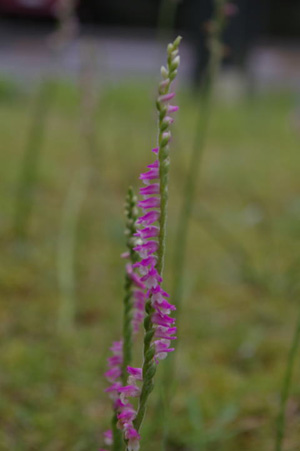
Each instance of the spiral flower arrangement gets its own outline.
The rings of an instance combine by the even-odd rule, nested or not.
[[[152,150],[155,156],[154,161],[147,166],[147,171],[140,174],[140,180],[146,185],[139,189],[142,199],[138,203],[131,187],[128,192],[125,209],[126,215],[126,229],[128,252],[122,255],[129,260],[126,266],[126,275],[124,305],[123,339],[113,343],[111,348],[112,356],[108,358],[108,369],[104,375],[111,385],[106,390],[113,402],[112,430],[105,432],[104,439],[106,445],[111,446],[113,451],[123,450],[136,451],[140,450],[140,430],[145,413],[148,398],[154,386],[154,378],[159,361],[166,358],[174,349],[171,344],[176,338],[175,320],[170,314],[176,309],[169,299],[169,294],[162,289],[167,218],[168,182],[170,159],[169,155],[171,136],[170,127],[174,120],[172,116],[179,108],[170,103],[176,95],[171,90],[171,85],[176,76],[180,60],[178,49],[182,37],[179,37],[167,47],[167,65],[161,68],[162,81],[160,82],[156,106],[158,114],[158,146]],[[132,343],[142,321],[144,321],[144,336],[143,365],[139,368],[130,366],[131,359]],[[142,209],[142,214],[138,216],[138,208]],[[137,398],[137,403],[133,403],[131,398]]]

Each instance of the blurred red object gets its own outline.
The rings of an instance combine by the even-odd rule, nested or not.
[[[58,4],[61,0],[0,0],[0,12],[21,15],[51,16],[55,16]]]

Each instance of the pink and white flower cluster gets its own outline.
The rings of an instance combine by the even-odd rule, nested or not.
[[[146,186],[140,189],[140,194],[144,197],[137,205],[143,209],[143,215],[136,221],[142,228],[137,231],[136,235],[143,241],[133,249],[140,255],[140,261],[134,264],[133,267],[138,269],[140,276],[140,281],[145,284],[147,291],[146,298],[150,300],[154,312],[150,318],[155,329],[154,336],[155,339],[152,345],[155,349],[154,359],[157,364],[160,359],[164,359],[174,348],[170,347],[171,341],[175,339],[176,327],[174,326],[175,320],[169,315],[176,308],[168,301],[169,295],[161,288],[162,278],[156,269],[158,244],[157,240],[160,230],[159,225],[154,223],[159,222],[160,214],[160,195],[159,172],[159,161],[157,158],[153,163],[148,166],[149,170],[141,174],[140,178]],[[161,96],[161,102],[167,102],[173,98],[175,94],[171,93],[167,96]],[[170,105],[166,108],[172,112],[177,111],[178,107]],[[157,155],[159,150],[156,148],[152,151]]]
[[[106,378],[112,384],[104,391],[108,393],[113,402],[113,408],[117,415],[117,427],[122,431],[127,443],[127,447],[128,451],[138,451],[139,449],[140,435],[133,426],[133,422],[136,416],[136,411],[133,405],[128,400],[129,397],[138,397],[140,394],[140,389],[137,384],[137,382],[142,380],[142,369],[128,366],[126,371],[129,375],[127,385],[123,386],[119,379],[121,375],[122,356],[123,344],[121,340],[113,343],[111,350],[113,354],[108,360],[108,364],[111,366],[105,374]],[[113,435],[111,430],[109,430],[104,433],[104,441],[106,445],[112,445],[113,441]],[[108,451],[103,448],[98,451]]]
[[[142,372],[141,368],[136,368],[128,366],[126,371],[129,375],[128,380],[128,385],[122,386],[121,382],[114,380],[112,383],[111,373],[108,377],[112,385],[105,390],[110,396],[113,401],[115,411],[117,415],[117,426],[123,433],[124,437],[127,442],[127,447],[128,451],[138,451],[139,449],[140,435],[133,426],[133,422],[136,416],[136,411],[133,405],[128,400],[129,397],[138,397],[140,394],[140,389],[137,384],[137,381],[142,381]],[[119,357],[121,354],[122,346],[122,342],[115,342],[112,347],[114,355],[113,357]],[[109,430],[104,433],[104,441],[107,445],[111,445],[113,442],[113,435],[111,430]],[[108,451],[103,449],[102,449],[98,451]]]
[[[123,431],[124,437],[127,441],[128,451],[138,451],[140,436],[133,426],[133,421],[136,415],[136,411],[126,398],[129,397],[139,396],[140,390],[135,382],[142,379],[142,370],[138,368],[127,367],[128,376],[128,386],[122,386],[121,380],[123,359],[123,340],[113,342],[111,349],[113,355],[107,359],[108,365],[108,369],[104,375],[111,385],[104,391],[108,393],[113,402],[113,407],[118,419],[117,427]],[[132,295],[134,299],[132,321],[133,334],[137,333],[140,325],[144,318],[146,296],[145,291],[145,286],[138,275],[134,271],[134,269],[131,264],[126,264],[126,273],[133,283],[134,289]],[[113,435],[111,430],[104,432],[104,443],[111,446],[113,442]],[[130,256],[127,253],[122,256],[126,258]],[[98,451],[108,451],[102,449]]]
[[[131,276],[139,288],[144,287],[145,298],[150,300],[153,311],[151,319],[154,329],[154,340],[151,344],[154,348],[154,361],[157,363],[175,349],[170,347],[172,340],[177,339],[174,335],[176,333],[175,320],[169,314],[176,309],[168,300],[169,294],[162,289],[161,285],[163,280],[156,268],[157,260],[157,252],[159,247],[158,240],[160,230],[159,226],[160,212],[159,158],[148,166],[148,171],[141,174],[140,178],[146,186],[140,189],[140,194],[144,197],[137,205],[143,209],[143,213],[136,222],[142,227],[134,234],[141,241],[133,249],[138,253],[140,260],[132,265],[130,272]],[[123,430],[125,439],[128,440],[127,451],[138,451],[140,436],[134,426],[134,422],[137,412],[127,398],[139,397],[140,389],[136,382],[142,381],[142,368],[127,367],[128,376],[128,385],[121,387],[116,387],[117,400],[116,405],[118,421],[118,427]],[[161,96],[160,101],[168,103],[174,96],[173,92],[167,96]],[[170,113],[177,111],[178,107],[169,105],[166,107]],[[158,147],[152,150],[158,156]],[[139,276],[133,270],[138,270]]]
[[[134,310],[132,323],[134,334],[138,329],[139,325],[143,319],[146,301],[151,310],[150,318],[153,337],[151,344],[154,353],[153,360],[157,363],[175,349],[170,346],[176,334],[175,319],[169,315],[176,309],[169,301],[169,294],[162,289],[162,278],[157,269],[159,247],[161,194],[160,189],[160,171],[159,148],[152,149],[156,157],[155,161],[147,166],[148,170],[139,176],[145,185],[140,189],[140,193],[143,198],[137,205],[144,211],[136,223],[140,227],[135,234],[137,241],[133,250],[139,255],[139,261],[133,264],[127,264],[127,273],[132,281],[135,288],[133,293],[134,301]],[[114,343],[111,349],[113,354],[108,360],[109,368],[105,375],[111,385],[106,389],[113,401],[117,419],[117,427],[122,430],[127,446],[127,451],[139,451],[140,435],[133,425],[138,412],[128,398],[139,398],[141,391],[138,383],[143,381],[143,369],[127,366],[128,380],[125,386],[121,384],[120,379],[122,374],[123,354],[123,342],[119,341]],[[171,114],[177,111],[179,107],[168,104],[176,94],[169,93],[158,96],[159,109],[165,113],[162,125],[161,146],[166,146],[170,139],[170,132],[165,131],[173,121]],[[107,431],[105,437],[106,444],[112,444],[112,431]],[[167,79],[160,84],[163,91],[169,86],[171,80]],[[179,62],[176,51],[173,60],[175,64],[174,68],[178,67]]]

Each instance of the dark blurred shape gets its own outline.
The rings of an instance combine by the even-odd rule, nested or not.
[[[22,15],[35,16],[41,16],[50,17],[55,16],[56,11],[56,7],[60,0],[0,0],[0,12],[2,13]]]
[[[78,0],[78,14],[81,21],[108,26],[150,28],[156,28],[160,9],[164,0]],[[253,22],[252,27],[262,29],[264,34],[268,35],[286,37],[300,37],[300,0],[231,0],[238,6],[240,19],[244,34],[248,33],[249,23]],[[178,3],[178,10],[176,16],[176,28],[192,32],[196,29],[200,29],[204,20],[210,16],[213,0],[169,0],[171,3]],[[0,0],[0,13],[16,16],[23,16],[44,17],[51,17],[55,15],[57,6],[62,0]]]
[[[300,37],[300,0],[265,0],[268,6],[268,20],[267,29],[269,34],[278,36],[279,37]]]
[[[156,28],[161,0],[87,0],[80,0],[78,9],[80,18],[84,21],[95,22],[109,26],[151,28]]]

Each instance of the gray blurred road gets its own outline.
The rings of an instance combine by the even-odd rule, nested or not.
[[[159,43],[152,33],[144,31],[130,33],[119,30],[104,29],[90,30],[83,30],[80,38],[75,40],[63,50],[60,58],[55,57],[47,42],[53,28],[50,24],[36,25],[14,24],[3,20],[0,24],[0,77],[8,77],[27,84],[38,79],[44,75],[50,74],[62,78],[73,78],[77,76],[82,54],[88,47],[84,45],[88,41],[93,48],[94,59],[98,67],[99,81],[135,78],[142,76],[157,76],[157,69],[165,59],[165,46],[167,41]],[[265,89],[271,87],[286,86],[300,91],[300,43],[272,43],[261,43],[253,48],[248,59],[247,72],[249,76],[259,89]],[[188,43],[183,41],[181,49],[181,78],[187,80],[190,76],[193,65],[193,52],[191,47]],[[227,83],[233,73],[229,71],[229,76],[224,76]],[[236,85],[237,77],[232,77],[232,83]]]
[[[111,80],[123,78],[144,76],[157,74],[157,69],[165,59],[165,43],[160,43],[151,35],[144,31],[127,34],[121,31],[101,30],[83,31],[80,37],[65,47],[58,58],[48,44],[53,29],[50,25],[38,26],[18,26],[0,22],[0,76],[12,77],[25,82],[39,78],[43,75],[51,73],[63,78],[76,76],[79,68],[83,52],[88,48],[87,41],[92,49],[102,78]],[[187,43],[183,43],[181,50],[182,65],[181,76],[186,77],[190,71],[192,61],[191,50]]]

